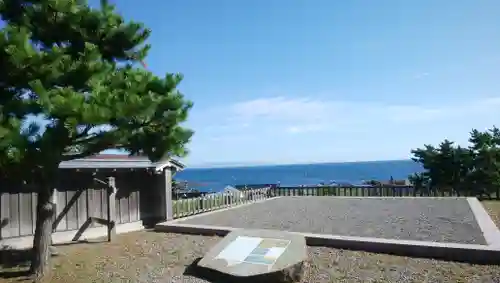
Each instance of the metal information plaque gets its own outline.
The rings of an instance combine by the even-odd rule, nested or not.
[[[290,243],[289,240],[266,238],[239,236],[236,239],[226,246],[214,259],[223,259],[227,261],[229,265],[233,265],[243,263],[269,265],[273,265],[286,249]]]

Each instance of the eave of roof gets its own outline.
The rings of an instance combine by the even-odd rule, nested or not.
[[[59,168],[64,169],[111,169],[134,168],[153,168],[157,171],[162,171],[166,168],[172,167],[178,172],[186,167],[178,161],[170,159],[152,163],[148,158],[139,156],[118,155],[108,154],[103,154],[94,156],[62,162],[59,164]]]

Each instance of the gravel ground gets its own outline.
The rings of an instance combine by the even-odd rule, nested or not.
[[[472,244],[486,244],[485,240],[466,199],[397,199],[308,197],[285,197],[245,206],[204,216],[193,218],[179,223],[225,226],[242,228],[271,229],[290,231],[355,236],[442,242],[450,242]]]
[[[168,283],[204,283],[208,281],[184,275],[185,269],[196,259],[202,256],[221,238],[189,235],[169,234],[144,231],[119,235],[113,243],[94,242],[85,244],[76,244],[58,247],[60,256],[53,258],[51,275],[44,279],[43,283],[77,283],[100,282],[107,283],[130,282],[153,283],[157,282]],[[472,283],[500,283],[500,266],[470,265],[466,264],[395,256],[343,250],[321,247],[308,247],[309,258],[311,266],[308,274],[303,283],[355,282],[372,283],[390,282],[411,283],[435,282]],[[0,283],[22,282],[23,278],[15,277],[8,279],[3,278],[12,272],[25,269],[23,265],[7,268],[3,260],[0,269]]]

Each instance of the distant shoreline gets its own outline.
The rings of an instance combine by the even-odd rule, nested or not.
[[[214,169],[243,168],[247,168],[260,167],[258,168],[267,167],[294,166],[320,165],[327,165],[350,164],[354,164],[352,163],[361,164],[368,164],[390,162],[394,162],[407,161],[412,162],[412,159],[393,159],[389,160],[378,160],[356,161],[334,162],[321,162],[299,163],[287,163],[265,164],[227,164],[215,165],[217,164],[209,165],[211,164],[203,165],[187,165],[185,170],[196,169],[196,170],[201,169]]]

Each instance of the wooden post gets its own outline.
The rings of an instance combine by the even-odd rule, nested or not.
[[[54,214],[54,222],[57,217],[57,192],[58,194],[56,187],[55,189],[54,187],[51,201]],[[58,254],[58,253],[53,244],[52,236],[52,234],[50,238],[49,249],[52,257],[53,256],[57,256]],[[55,232],[57,228],[53,226],[53,228],[52,232]]]
[[[165,208],[164,212],[164,216],[166,221],[170,221],[173,220],[173,210],[172,189],[172,168],[166,167],[163,172],[163,177],[164,179],[162,183],[164,187],[160,189],[163,190],[162,195],[164,194],[163,202],[164,202],[161,206]]]
[[[108,242],[110,242],[115,238],[116,234],[116,191],[117,191],[114,177],[108,177],[108,206],[107,210],[108,230]]]

